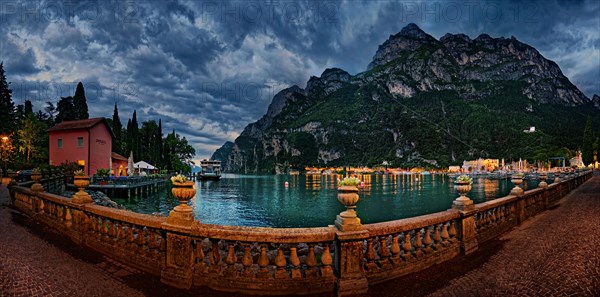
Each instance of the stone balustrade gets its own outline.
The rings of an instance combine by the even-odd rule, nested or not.
[[[225,226],[206,224],[196,221],[181,225],[162,217],[134,213],[92,204],[75,204],[71,199],[14,185],[10,187],[12,203],[15,208],[71,238],[74,242],[91,248],[107,256],[146,272],[161,276],[161,282],[177,287],[207,286],[216,290],[244,293],[280,295],[336,292],[340,296],[366,293],[369,285],[393,279],[451,259],[462,253],[467,254],[477,249],[478,245],[499,235],[544,210],[591,177],[591,170],[560,178],[560,182],[478,204],[455,208],[432,214],[387,222],[361,225],[356,223],[348,230],[335,226],[315,228],[273,228]]]

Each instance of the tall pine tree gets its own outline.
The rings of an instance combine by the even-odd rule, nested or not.
[[[88,108],[86,99],[85,95],[85,91],[82,83],[80,82],[79,82],[76,88],[75,94],[73,97],[73,105],[76,118],[77,119],[88,119],[89,117]]]
[[[156,153],[156,158],[157,166],[161,167],[164,166],[163,161],[163,141],[162,126],[162,122],[160,118],[159,120],[157,134],[155,139],[156,141],[156,148],[157,152]]]
[[[583,140],[582,153],[582,160],[585,165],[587,165],[593,162],[593,139],[592,122],[590,117],[588,115],[586,122],[584,130]]]
[[[118,153],[121,154],[125,154],[127,153],[123,152],[122,141],[122,124],[119,117],[117,105],[115,101],[113,116],[112,117],[112,128],[115,138],[113,142],[113,150]]]
[[[14,103],[12,100],[12,91],[9,87],[9,84],[7,83],[3,66],[3,63],[0,63],[0,134],[9,134],[15,131],[15,129],[17,126],[15,114],[15,108]]]
[[[131,133],[132,151],[133,151],[135,160],[140,160],[140,156],[139,135],[139,126],[137,121],[136,110],[134,110],[132,117],[131,124],[131,128],[132,132]]]

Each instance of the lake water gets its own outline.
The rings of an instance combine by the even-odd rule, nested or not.
[[[346,208],[337,201],[337,175],[299,175],[295,176],[281,175],[258,176],[225,174],[220,181],[200,181],[196,183],[197,195],[192,201],[196,219],[205,223],[225,225],[281,227],[316,227],[332,225],[337,214]],[[445,175],[372,175],[358,176],[365,181],[365,186],[360,192],[360,200],[357,205],[357,213],[363,223],[374,223],[411,217],[450,209],[453,200],[458,197],[449,178]],[[128,199],[113,199],[131,210],[142,213],[152,213],[159,212],[167,216],[172,208],[178,204],[168,189],[148,197],[135,197]],[[508,195],[514,185],[508,180],[492,180],[481,178],[474,179],[472,189],[467,196],[477,203]],[[532,180],[523,183],[525,190],[535,188],[540,181]],[[286,180],[290,186],[285,186]]]

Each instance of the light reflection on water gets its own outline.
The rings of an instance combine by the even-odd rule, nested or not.
[[[192,201],[196,219],[205,223],[225,225],[287,227],[311,227],[333,225],[336,215],[345,209],[336,199],[338,175],[297,175],[293,176],[281,175],[259,176],[225,174],[220,181],[196,182],[197,195]],[[357,211],[362,223],[373,223],[411,217],[445,210],[451,207],[452,201],[458,196],[449,178],[444,175],[373,175],[358,176],[366,184],[359,194],[361,198],[357,205]],[[114,199],[119,203],[136,212],[147,213],[159,212],[165,215],[178,203],[171,195],[169,189],[150,197],[125,199]],[[507,195],[514,185],[508,180],[491,180],[484,178],[474,178],[472,190],[466,195],[478,203]],[[533,180],[522,183],[525,190],[535,188],[539,181]],[[290,186],[285,187],[286,180]]]

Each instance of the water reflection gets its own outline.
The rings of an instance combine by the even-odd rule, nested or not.
[[[332,225],[336,215],[345,208],[336,199],[339,175],[298,175],[258,176],[225,174],[220,181],[206,181],[196,183],[197,194],[193,201],[195,218],[205,223],[227,225],[289,227],[308,227]],[[414,174],[386,175],[369,174],[356,176],[365,183],[360,190],[361,198],[357,206],[357,212],[363,223],[372,223],[416,216],[448,209],[458,194],[454,191],[453,184],[447,176],[435,174],[427,175]],[[147,213],[159,212],[165,215],[179,203],[170,195],[170,190],[166,189],[162,192],[146,198],[114,199],[119,203],[136,212]],[[492,180],[484,178],[478,178],[473,181],[472,191],[467,195],[477,203],[487,201],[507,195],[514,186],[509,180]],[[522,185],[525,190],[537,187],[538,180],[527,180]]]

